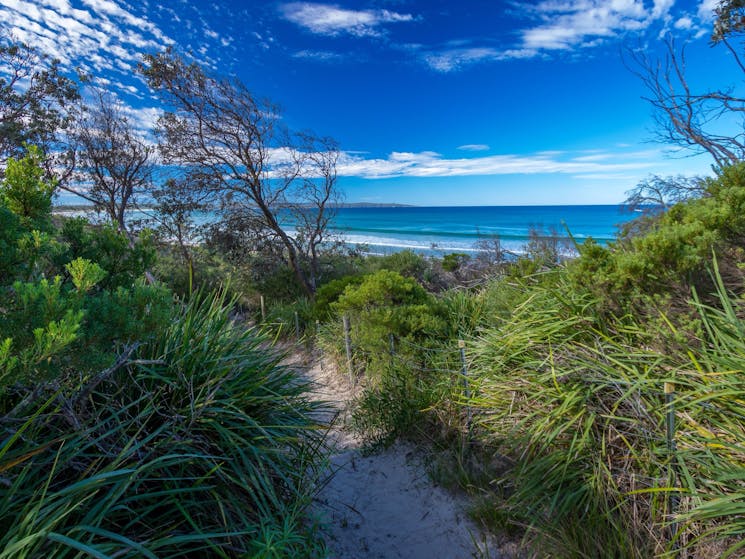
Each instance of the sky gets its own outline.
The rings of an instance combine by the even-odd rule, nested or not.
[[[348,202],[395,203],[426,205],[536,205],[621,203],[627,191],[650,175],[711,175],[711,159],[680,152],[656,141],[655,124],[644,86],[630,69],[625,51],[639,49],[653,57],[663,51],[663,37],[673,34],[680,44],[687,43],[687,69],[693,84],[708,87],[734,84],[739,77],[724,49],[708,45],[716,0],[542,0],[529,2],[490,0],[339,0],[335,2],[225,1],[0,0],[0,25],[19,39],[59,59],[66,70],[81,69],[95,76],[125,103],[133,122],[144,130],[151,128],[162,108],[134,69],[144,53],[155,53],[168,46],[189,54],[215,74],[240,78],[256,96],[268,98],[282,107],[282,118],[289,127],[336,138],[343,152],[338,167],[340,185]]]

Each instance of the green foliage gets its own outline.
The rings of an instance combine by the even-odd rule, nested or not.
[[[369,450],[390,444],[400,437],[412,438],[421,431],[426,419],[424,411],[441,402],[440,397],[431,378],[426,382],[407,367],[393,365],[384,368],[377,383],[360,394],[354,403],[351,427],[362,436]]]
[[[85,349],[85,362],[77,360],[77,366],[88,370],[103,367],[117,346],[150,340],[171,321],[174,310],[173,297],[169,289],[162,285],[148,285],[141,281],[127,288],[119,287],[114,290],[105,290],[87,298],[84,303],[85,317],[80,343],[80,347]]]
[[[742,485],[724,480],[741,479],[745,442],[745,426],[737,403],[744,393],[743,379],[741,303],[728,298],[719,280],[718,310],[695,303],[705,326],[701,342],[677,354],[657,345],[659,338],[679,334],[666,323],[667,333],[638,317],[603,318],[595,312],[591,294],[578,292],[561,272],[555,285],[533,287],[530,297],[507,318],[483,331],[475,343],[474,375],[479,381],[469,405],[478,408],[478,437],[515,461],[492,503],[510,524],[527,527],[532,544],[562,556],[650,557],[665,554],[674,543],[701,550],[716,543],[722,549],[735,545],[745,528],[730,503],[743,499]],[[675,400],[678,448],[673,467],[679,477],[670,479],[670,458],[665,437],[666,410],[662,395],[664,382],[674,382],[679,392]],[[676,534],[668,530],[668,492],[675,491],[680,501],[677,511],[680,531]]]
[[[739,269],[745,258],[740,248],[745,237],[745,163],[722,169],[717,176],[704,182],[706,197],[686,200],[675,205],[668,211],[653,218],[647,217],[641,234],[627,238],[605,249],[593,243],[586,243],[582,249],[582,256],[570,266],[572,278],[579,289],[587,286],[604,299],[602,304],[614,312],[648,312],[650,297],[668,293],[677,301],[686,299],[692,286],[705,296],[715,290],[707,270],[711,266],[713,253],[720,254],[720,265],[726,284],[733,287],[741,285],[742,275]],[[666,310],[678,313],[681,309],[674,307]]]
[[[15,277],[30,280],[52,276],[59,273],[60,264],[65,260],[66,247],[51,233],[34,230],[28,232],[24,232],[16,239],[17,255],[20,261],[15,273]]]
[[[3,205],[2,200],[0,200],[0,284],[6,284],[16,272],[17,267],[22,263],[18,248],[18,240],[22,233],[21,221],[18,216]]]
[[[299,337],[302,338],[307,332],[315,333],[314,305],[309,299],[301,298],[292,303],[277,302],[268,306],[266,313],[266,319],[261,324],[262,329],[267,333],[271,334],[273,338],[295,339],[297,334],[296,330],[295,315],[297,314],[297,325],[299,328]]]
[[[389,332],[398,337],[414,337],[425,332],[439,329],[443,325],[435,313],[435,300],[412,278],[403,277],[399,273],[387,270],[381,270],[365,277],[359,285],[350,284],[336,302],[330,305],[339,315],[347,313],[353,316],[360,324],[358,330],[363,331],[367,342],[363,345],[371,351],[386,340]],[[376,337],[381,341],[376,343]]]
[[[364,277],[362,281],[356,285],[350,283],[345,289],[342,295],[335,304],[336,311],[362,311],[378,307],[395,305],[418,304],[426,303],[429,297],[426,291],[415,281],[409,277],[404,277],[398,272],[387,270],[381,270]]]
[[[100,288],[105,289],[114,289],[131,285],[149,269],[155,261],[156,253],[150,233],[142,232],[137,240],[130,247],[130,242],[126,235],[119,231],[111,224],[91,226],[83,217],[64,220],[61,232],[61,238],[69,247],[70,259],[82,258],[95,263],[106,272],[106,276],[100,280]]]
[[[463,253],[451,253],[443,256],[442,262],[442,266],[446,271],[453,272],[457,271],[459,269],[470,260],[470,255]]]
[[[304,295],[293,270],[283,263],[277,263],[276,267],[271,267],[271,269],[266,269],[259,258],[254,258],[249,264],[249,275],[251,283],[258,292],[273,300],[291,302]]]
[[[130,247],[128,239],[111,228],[94,228],[81,219],[67,220],[62,235],[48,221],[46,230],[30,229],[31,221],[0,204],[0,246],[5,249],[0,257],[0,289],[3,295],[3,304],[0,308],[0,338],[4,345],[4,378],[0,391],[12,383],[50,381],[64,377],[67,371],[76,368],[82,372],[102,367],[109,362],[116,345],[146,337],[168,322],[173,307],[170,293],[161,287],[147,287],[135,284],[153,258],[154,253],[146,237]],[[33,219],[37,223],[44,220],[39,214]]]
[[[51,209],[51,200],[56,184],[45,179],[45,171],[43,166],[44,158],[40,149],[35,146],[26,146],[26,155],[20,159],[8,158],[4,179],[0,188],[0,197],[4,205],[11,211],[16,214],[27,227],[48,228]]]
[[[332,314],[332,304],[338,301],[349,285],[358,285],[363,282],[363,277],[358,275],[349,275],[331,281],[318,288],[315,298],[315,302],[314,315],[320,320],[326,320],[330,318]]]
[[[83,258],[79,257],[64,266],[70,276],[73,284],[78,291],[82,293],[87,293],[106,276],[106,272],[97,264]]]
[[[405,277],[415,278],[421,281],[424,277],[429,265],[425,257],[411,250],[404,250],[386,256],[375,258],[370,261],[373,268],[372,271],[385,270],[395,272]]]
[[[151,341],[125,353],[114,366],[86,378],[72,390],[57,391],[44,385],[19,388],[21,403],[12,410],[1,410],[1,431],[18,433],[0,442],[0,473],[5,487],[0,496],[0,554],[16,557],[77,557],[82,553],[96,557],[316,557],[324,553],[302,521],[302,513],[313,491],[320,439],[312,405],[305,397],[306,386],[263,347],[266,341],[253,331],[232,324],[230,303],[219,296],[197,296],[184,305],[178,316]]]
[[[44,381],[57,376],[61,356],[77,339],[83,316],[82,311],[60,294],[61,284],[59,276],[51,282],[44,280],[34,283],[26,283],[16,282],[7,301],[7,307],[1,311],[4,316],[0,328],[0,337],[3,341],[2,357],[0,357],[0,395],[7,386],[16,381]]]
[[[156,278],[165,284],[177,295],[183,298],[188,298],[190,291],[190,283],[192,291],[226,290],[231,298],[236,298],[238,305],[244,308],[251,305],[251,299],[255,294],[239,267],[227,261],[220,255],[202,246],[196,246],[189,248],[193,266],[193,275],[190,282],[188,261],[186,263],[182,253],[176,246],[169,244],[158,246],[157,257],[151,269]]]

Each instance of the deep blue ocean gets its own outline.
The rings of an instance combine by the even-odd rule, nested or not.
[[[553,230],[564,236],[568,230],[577,241],[582,242],[590,236],[602,245],[614,240],[619,225],[637,216],[618,205],[585,205],[580,206],[487,206],[465,207],[364,207],[340,208],[333,222],[333,229],[341,233],[349,245],[367,245],[371,253],[387,253],[408,249],[427,253],[472,252],[480,238],[498,236],[504,249],[520,253],[527,242],[531,227],[549,233]]]

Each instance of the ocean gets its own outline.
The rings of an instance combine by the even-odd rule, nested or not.
[[[546,233],[555,231],[564,237],[568,231],[580,243],[590,237],[602,245],[614,240],[620,225],[639,215],[627,211],[621,205],[576,205],[572,206],[485,206],[463,207],[351,207],[338,209],[331,228],[341,234],[348,245],[366,245],[370,253],[385,254],[407,249],[428,254],[443,254],[453,252],[475,252],[477,241],[497,235],[504,250],[521,253],[528,241],[530,229],[539,229]]]
[[[349,247],[364,246],[367,253],[386,254],[409,249],[423,254],[440,256],[453,252],[476,253],[478,240],[499,237],[502,249],[515,253],[523,252],[532,228],[551,234],[552,230],[564,237],[568,232],[580,243],[590,237],[602,245],[614,240],[619,225],[639,215],[626,211],[621,205],[574,205],[570,206],[510,206],[436,207],[401,206],[389,207],[347,207],[339,208],[331,224],[332,231],[340,235]],[[203,224],[215,218],[214,214],[207,212],[196,216],[197,223]],[[132,209],[131,219],[147,218],[147,213]],[[284,224],[288,232],[292,235],[293,225],[289,222]],[[71,215],[87,213],[81,210],[63,212]]]

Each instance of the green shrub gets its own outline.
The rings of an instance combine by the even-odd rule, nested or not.
[[[18,267],[23,263],[19,252],[18,241],[23,231],[21,225],[20,218],[6,207],[0,202],[0,285],[8,285],[15,279],[18,271]]]
[[[51,281],[44,279],[34,282],[15,282],[11,288],[3,288],[5,300],[0,312],[0,339],[6,346],[6,370],[0,373],[0,394],[9,385],[15,382],[29,382],[50,380],[59,373],[59,368],[72,349],[72,345],[78,338],[83,315],[79,300],[67,296],[63,290],[61,277],[57,276]]]
[[[336,303],[349,285],[358,285],[363,282],[363,277],[358,275],[350,275],[337,279],[333,280],[322,286],[317,290],[314,303],[314,315],[320,320],[328,320],[332,314],[332,303]]]
[[[64,219],[61,232],[61,240],[68,245],[68,261],[77,258],[83,258],[96,263],[107,273],[100,285],[104,289],[115,289],[132,285],[136,280],[142,277],[145,271],[152,267],[156,254],[150,234],[143,231],[131,247],[130,242],[126,235],[117,230],[112,224],[92,225],[83,218]]]
[[[405,277],[415,278],[421,281],[424,277],[425,272],[429,267],[429,263],[425,257],[411,250],[403,250],[386,256],[370,258],[369,262],[373,272],[383,270],[395,272]]]
[[[50,221],[52,197],[55,187],[55,183],[45,179],[44,158],[43,154],[37,146],[26,146],[26,155],[20,159],[8,158],[4,179],[0,185],[0,199],[3,205],[16,214],[27,228],[44,230],[52,226]]]
[[[382,270],[365,277],[359,285],[349,284],[337,302],[331,304],[332,309],[340,315],[349,313],[357,323],[358,340],[357,345],[371,352],[381,347],[387,347],[388,334],[392,334],[398,338],[415,338],[429,331],[436,331],[442,328],[442,323],[435,310],[435,300],[412,278],[406,278],[395,272]]]
[[[654,218],[647,217],[641,234],[624,238],[606,248],[600,247],[594,243],[584,243],[581,256],[570,266],[571,276],[578,288],[589,287],[602,300],[605,307],[616,313],[630,311],[646,313],[657,313],[647,302],[650,295],[671,294],[674,303],[688,298],[691,288],[696,288],[705,298],[715,290],[707,270],[712,266],[712,254],[719,255],[719,268],[728,287],[738,289],[742,286],[743,274],[741,265],[745,260],[742,245],[745,235],[745,163],[722,169],[716,177],[705,181],[706,197],[682,201]],[[675,314],[680,311],[681,304],[664,310]]]
[[[137,342],[144,342],[157,336],[161,330],[167,327],[175,310],[173,296],[169,289],[162,285],[148,285],[141,281],[128,288],[120,287],[112,291],[106,290],[87,297],[84,302],[85,317],[80,340],[76,347],[85,358],[75,360],[75,366],[84,370],[102,368],[113,352],[119,347]]]
[[[442,261],[442,265],[443,269],[450,272],[454,272],[461,268],[465,264],[470,260],[470,255],[463,253],[451,253],[443,256]]]

